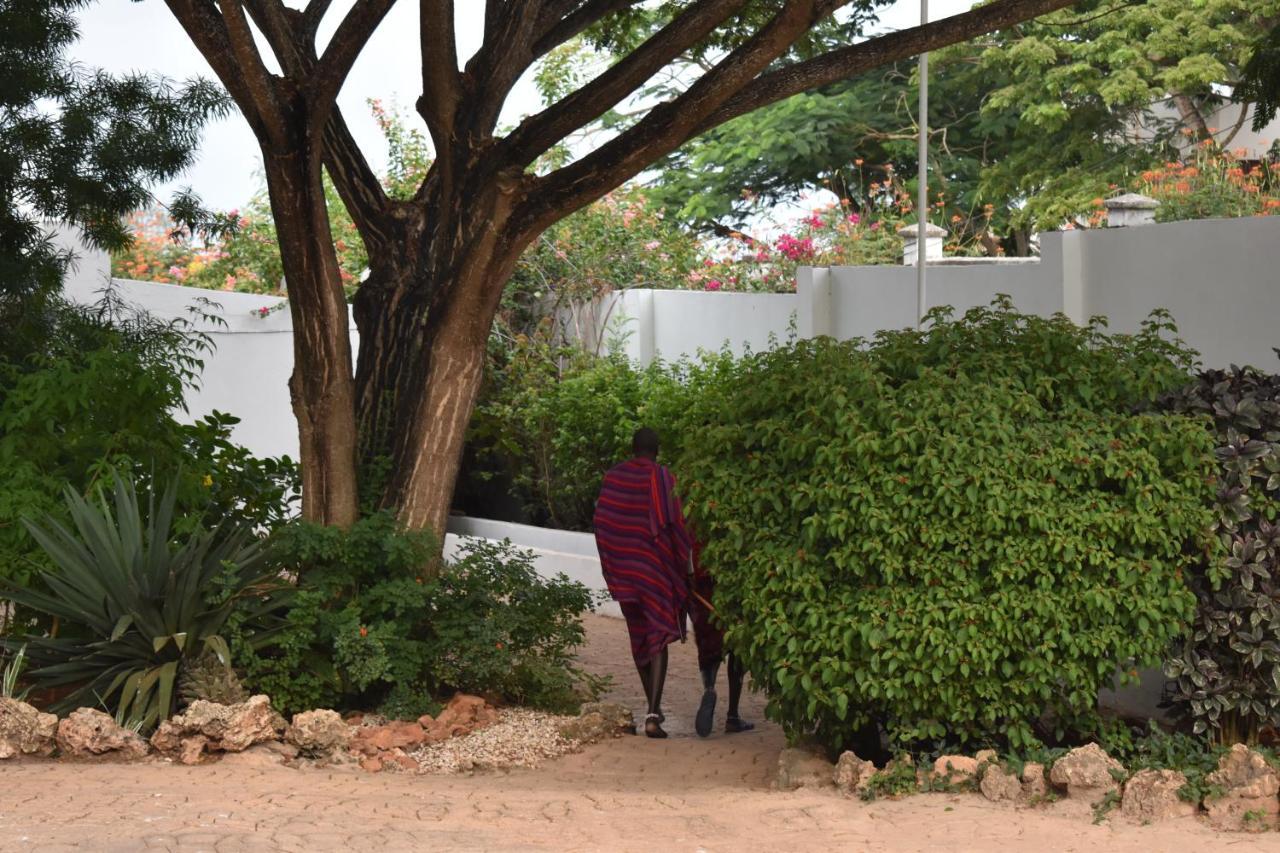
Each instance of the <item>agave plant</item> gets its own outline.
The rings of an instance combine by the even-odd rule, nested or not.
[[[41,584],[25,588],[5,583],[0,592],[19,605],[55,617],[58,630],[49,635],[11,638],[0,642],[11,650],[24,645],[32,666],[28,674],[35,687],[70,691],[52,709],[56,711],[82,706],[103,706],[122,722],[150,729],[173,712],[177,680],[185,667],[208,652],[229,666],[230,651],[222,633],[230,616],[242,604],[250,609],[249,618],[268,614],[285,603],[279,574],[271,569],[263,543],[249,526],[201,528],[181,538],[173,536],[176,479],[158,496],[149,492],[144,512],[132,482],[115,477],[110,499],[101,491],[93,502],[68,489],[66,496],[71,526],[48,517],[40,524],[25,522],[33,537],[50,557],[53,568],[41,574]]]

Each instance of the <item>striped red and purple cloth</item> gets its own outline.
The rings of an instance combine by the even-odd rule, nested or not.
[[[605,475],[594,517],[595,536],[604,578],[613,598],[619,602],[628,625],[633,656],[638,667],[646,665],[670,643],[684,638],[688,591],[686,579],[692,543],[685,526],[682,508],[674,489],[675,479],[667,468],[650,459],[636,458],[615,466]]]

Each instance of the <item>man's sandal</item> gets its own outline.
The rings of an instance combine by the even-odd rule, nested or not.
[[[726,717],[725,733],[738,733],[745,732],[755,729],[754,724],[743,720],[738,717]]]

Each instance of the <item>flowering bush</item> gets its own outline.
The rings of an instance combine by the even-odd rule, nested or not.
[[[901,201],[883,210],[863,215],[836,204],[826,205],[793,222],[788,230],[771,240],[733,232],[725,246],[703,258],[701,265],[688,273],[686,287],[714,291],[789,291],[794,289],[797,267],[809,265],[870,265],[899,263],[903,242],[896,232],[903,223]]]
[[[178,231],[165,209],[153,208],[138,212],[127,218],[134,240],[130,248],[112,256],[112,275],[116,277],[175,284],[217,290],[275,294],[284,293],[283,269],[278,250],[276,231],[267,196],[264,190],[258,193],[243,210],[231,210],[226,215],[236,227],[220,240],[203,241]],[[353,292],[367,265],[363,242],[331,183],[326,178],[325,187],[331,225],[339,262],[339,273],[348,292]]]
[[[1245,150],[1225,151],[1209,141],[1196,147],[1192,156],[1181,162],[1167,162],[1161,167],[1143,172],[1135,184],[1138,191],[1162,202],[1156,213],[1157,222],[1280,214],[1280,162],[1251,163],[1245,160]]]
[[[510,287],[515,291],[539,296],[556,294],[577,302],[614,289],[642,287],[668,289],[682,286],[688,272],[696,266],[702,248],[695,237],[666,220],[662,211],[648,201],[646,194],[639,188],[622,188],[552,226],[520,259]]]
[[[732,232],[721,246],[707,246],[702,263],[688,274],[686,286],[694,289],[783,292],[793,290],[798,266],[894,265],[900,262],[904,243],[897,230],[915,219],[915,206],[908,190],[888,165],[879,180],[870,180],[861,160],[857,160],[857,186],[852,186],[863,206],[859,209],[847,198],[817,207],[791,223],[779,236],[768,238]],[[944,247],[948,254],[977,254],[979,242],[994,211],[989,205],[969,215],[953,213],[949,224],[954,233],[972,235],[964,240],[954,239]],[[950,208],[946,193],[940,191],[931,203],[930,217],[937,220]]]

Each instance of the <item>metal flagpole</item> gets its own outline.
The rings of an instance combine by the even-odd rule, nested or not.
[[[918,114],[919,133],[918,144],[918,191],[917,278],[917,328],[922,330],[926,311],[926,276],[927,230],[929,203],[927,176],[928,142],[928,52],[919,56],[919,91]],[[921,0],[921,25],[928,24],[928,0]]]

